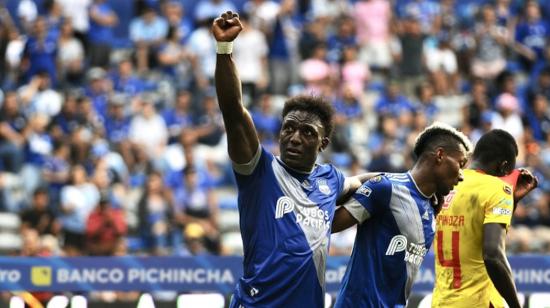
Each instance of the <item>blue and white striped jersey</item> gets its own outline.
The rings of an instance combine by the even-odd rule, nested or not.
[[[337,169],[330,165],[316,165],[311,173],[299,173],[285,166],[283,162],[268,152],[261,148],[251,163],[244,165],[234,165],[239,193],[238,202],[240,217],[240,229],[244,247],[243,276],[239,281],[233,296],[230,307],[324,307],[324,276],[329,243],[329,237],[337,199],[344,188],[344,177]]]
[[[359,223],[352,255],[349,262],[335,306],[339,308],[344,307],[393,307],[405,304],[418,270],[433,241],[435,225],[434,213],[429,196],[422,195],[409,172],[400,174],[385,174],[371,179],[362,185],[344,206]]]

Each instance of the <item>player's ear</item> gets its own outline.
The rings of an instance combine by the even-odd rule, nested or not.
[[[445,150],[442,148],[440,147],[436,149],[435,154],[436,158],[436,162],[439,164],[443,162],[443,158],[445,153]]]
[[[319,148],[319,152],[320,152],[324,151],[327,147],[329,145],[330,141],[328,137],[324,137],[321,139],[321,143]]]
[[[506,175],[511,171],[510,168],[510,163],[506,160],[505,160],[501,162],[498,167],[498,172],[500,176],[502,176]]]

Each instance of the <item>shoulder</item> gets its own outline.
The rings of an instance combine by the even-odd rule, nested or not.
[[[370,197],[371,193],[378,197],[390,196],[392,189],[392,182],[385,173],[381,175],[378,175],[370,179],[364,183],[362,185],[356,192],[356,196],[362,195],[366,197]]]

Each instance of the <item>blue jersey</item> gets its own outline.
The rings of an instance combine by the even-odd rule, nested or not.
[[[428,197],[421,193],[409,173],[387,174],[373,178],[362,185],[344,206],[359,223],[352,255],[349,262],[335,307],[394,307],[398,305],[405,305],[417,272],[432,243],[435,227],[434,212]]]
[[[262,148],[249,165],[234,165],[239,194],[238,201],[241,234],[244,248],[243,273],[237,284],[230,307],[324,307],[324,279],[330,232],[337,198],[342,192],[344,185],[344,177],[333,165],[316,165],[311,173],[299,173],[285,166],[283,162]]]

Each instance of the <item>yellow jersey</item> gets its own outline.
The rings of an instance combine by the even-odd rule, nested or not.
[[[435,283],[432,302],[432,307],[439,307],[466,308],[481,307],[486,308],[492,306],[496,308],[504,307],[504,301],[494,286],[487,273],[483,259],[483,225],[489,223],[499,223],[509,227],[513,212],[513,187],[497,177],[491,176],[475,170],[464,170],[464,178],[446,198],[443,207],[436,220],[436,235],[434,243],[435,261]]]

